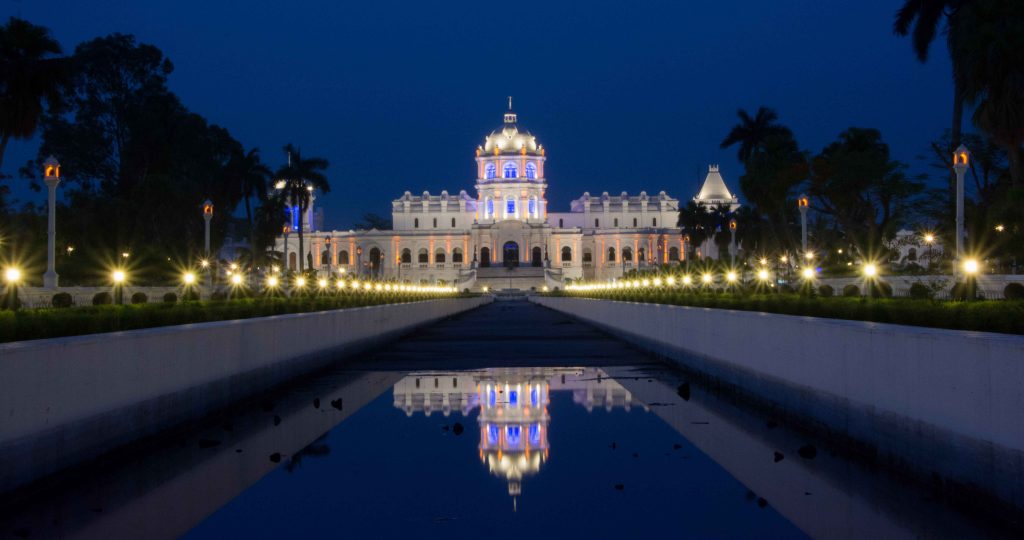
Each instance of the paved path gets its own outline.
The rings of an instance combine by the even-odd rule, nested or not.
[[[371,360],[375,369],[420,369],[441,366],[453,370],[481,367],[639,365],[652,363],[651,358],[619,340],[567,316],[525,301],[497,301],[420,330],[374,355]]]

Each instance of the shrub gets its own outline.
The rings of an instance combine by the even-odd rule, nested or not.
[[[794,290],[790,285],[786,284],[783,284],[778,286],[778,292],[787,294],[795,292],[794,291]]]
[[[829,297],[833,297],[835,292],[833,287],[827,284],[824,284],[819,287],[818,291],[820,296],[828,298]]]
[[[136,292],[131,295],[130,302],[133,304],[144,304],[148,302],[148,297],[145,293],[141,292]]]
[[[933,292],[930,288],[923,284],[918,282],[914,282],[910,287],[909,292],[909,297],[916,299],[931,299],[933,295]]]
[[[92,299],[92,305],[96,306],[103,305],[109,305],[113,303],[113,298],[110,292],[103,291],[95,294]]]
[[[888,298],[892,297],[893,291],[890,284],[880,281],[876,281],[869,284],[869,295],[873,298]]]
[[[210,296],[210,300],[215,302],[219,301],[223,301],[227,300],[228,296],[225,291],[218,290],[213,292]]]
[[[1003,295],[1006,300],[1020,300],[1024,299],[1024,284],[1018,283],[1008,283],[1004,289]]]
[[[854,284],[849,284],[843,287],[842,294],[845,297],[858,297],[862,295],[858,286]]]
[[[190,289],[183,292],[181,297],[181,301],[186,302],[192,302],[200,300],[200,294],[195,290]]]
[[[957,301],[962,301],[978,299],[982,297],[977,288],[976,284],[970,283],[958,282],[953,285],[950,292],[951,299]]]
[[[173,292],[168,292],[163,295],[163,302],[165,303],[172,304],[176,303],[178,299],[177,295]]]
[[[51,302],[52,306],[56,308],[65,308],[73,306],[73,299],[70,293],[64,292],[60,292],[53,295]]]

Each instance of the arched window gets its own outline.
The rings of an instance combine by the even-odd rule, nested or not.
[[[607,260],[610,262],[614,262],[616,259],[616,252],[614,247],[610,247],[607,251]]]
[[[514,198],[508,198],[506,201],[506,217],[510,217],[516,215],[516,202]]]
[[[532,162],[526,163],[526,177],[529,179],[536,179],[536,165]]]
[[[582,257],[582,262],[587,263],[591,263],[592,261],[592,254],[591,250],[589,248],[585,249],[584,249]]]
[[[414,218],[414,228],[418,228],[419,226],[419,222],[418,218]]]
[[[429,263],[429,251],[425,248],[421,248],[418,253],[418,263]]]
[[[572,258],[572,249],[568,246],[564,246],[561,251],[561,262],[571,262]]]
[[[437,228],[437,218],[433,218],[433,228]]]
[[[463,253],[461,248],[454,248],[452,252],[452,263],[463,263]]]
[[[485,179],[492,179],[496,178],[496,165],[493,163],[487,163],[485,166]]]
[[[411,263],[411,250],[407,248],[406,248],[402,250],[401,255],[401,262],[404,263]]]
[[[454,228],[456,227],[456,218],[452,217],[454,218],[451,218],[451,227]]]
[[[296,267],[297,256],[295,252],[290,252],[289,255],[289,259],[288,264],[290,269],[294,270]]]
[[[638,250],[638,262],[646,262],[646,253],[644,248],[640,247]]]
[[[631,248],[627,247],[622,249],[622,258],[623,262],[633,262],[633,252]]]
[[[563,228],[564,227],[564,223],[562,218],[559,218],[559,228]]]
[[[595,219],[594,223],[594,227],[596,228],[599,227],[599,219]]]
[[[444,263],[446,258],[446,254],[443,248],[437,248],[434,259],[436,263]]]
[[[503,174],[504,178],[517,178],[518,174],[517,166],[513,162],[509,162],[504,165],[503,170]]]
[[[618,218],[614,218],[613,226],[616,227],[620,226],[619,225],[619,222]]]
[[[528,212],[531,217],[535,217],[537,213],[537,200],[535,197],[531,197],[528,202]]]
[[[494,203],[493,199],[489,198],[486,200],[485,213],[485,218],[492,218],[494,214]]]
[[[346,265],[350,264],[349,259],[349,254],[347,250],[341,250],[338,254],[338,265]]]
[[[633,218],[633,227],[637,227],[638,223],[637,218]]]
[[[676,247],[670,247],[669,250],[669,260],[674,262],[678,262],[679,260],[679,249]]]
[[[323,250],[321,254],[321,265],[327,265],[331,264],[331,260],[330,253],[328,250]]]
[[[653,227],[657,227],[657,218],[652,218],[652,225]]]

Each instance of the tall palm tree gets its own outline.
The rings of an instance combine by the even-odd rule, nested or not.
[[[246,153],[240,148],[232,152],[227,167],[232,182],[240,191],[245,206],[246,218],[249,231],[249,242],[254,266],[259,263],[259,253],[256,247],[256,236],[251,201],[253,197],[263,200],[266,196],[267,190],[267,183],[272,174],[269,168],[261,162],[259,148],[253,148]]]
[[[779,117],[773,109],[761,106],[753,117],[746,111],[740,108],[737,112],[740,122],[734,126],[720,144],[720,148],[727,148],[739,143],[738,158],[742,163],[746,163],[754,152],[759,148],[769,136],[784,128],[775,122]]]
[[[27,139],[35,133],[43,112],[44,102],[51,105],[59,100],[61,87],[66,80],[65,58],[53,57],[62,53],[60,45],[50,36],[48,28],[34,25],[22,19],[11,17],[6,25],[0,26],[0,166],[2,166],[4,154],[10,139]]]
[[[288,156],[288,164],[280,169],[276,174],[277,180],[294,211],[297,209],[299,214],[298,224],[299,252],[298,260],[300,275],[304,270],[304,262],[305,258],[303,228],[303,217],[309,206],[312,192],[317,190],[325,193],[329,192],[330,187],[324,172],[330,164],[326,159],[316,157],[310,158],[303,158],[300,151],[292,143],[285,145],[284,150]]]

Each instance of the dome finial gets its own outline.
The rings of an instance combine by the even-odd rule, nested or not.
[[[508,96],[508,109],[504,116],[504,124],[516,124],[517,120],[516,114],[512,110],[512,96]]]
[[[511,113],[512,109],[512,96],[508,96],[508,109]]]

